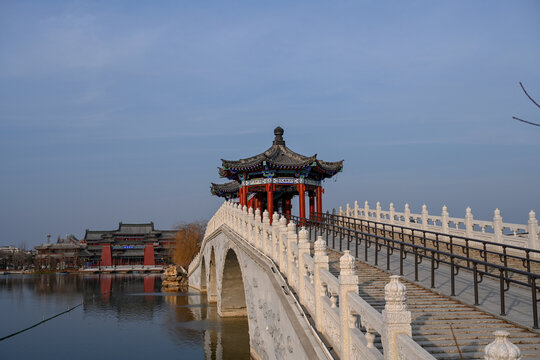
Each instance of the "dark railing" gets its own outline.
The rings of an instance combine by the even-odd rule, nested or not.
[[[531,270],[531,265],[540,264],[540,260],[530,257],[540,253],[540,251],[509,245],[401,226],[333,214],[315,213],[310,220],[291,215],[290,220],[310,231],[325,237],[327,246],[337,250],[343,251],[343,240],[346,240],[346,249],[351,250],[351,242],[355,245],[355,255],[357,259],[363,246],[364,260],[368,261],[369,249],[374,248],[374,264],[378,267],[380,255],[386,255],[386,268],[390,271],[391,255],[399,251],[399,271],[402,276],[404,261],[409,254],[414,257],[414,280],[418,282],[418,267],[425,260],[430,262],[430,287],[435,288],[436,273],[441,263],[448,265],[450,274],[450,295],[455,296],[455,278],[462,269],[472,272],[474,292],[474,304],[479,306],[479,284],[487,277],[493,278],[499,282],[500,314],[506,316],[505,293],[513,283],[531,289],[533,324],[533,328],[538,329],[539,275]],[[522,264],[523,270],[510,266],[508,262]],[[499,259],[500,264],[494,263],[493,258]],[[386,254],[380,254],[384,246]],[[339,243],[336,249],[336,237]]]

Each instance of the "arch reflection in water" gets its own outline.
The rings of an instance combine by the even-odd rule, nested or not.
[[[202,337],[205,360],[211,360],[222,359],[226,360],[239,359],[250,359],[248,326],[247,317],[228,317],[224,318],[219,316],[216,303],[209,302],[206,293],[191,292],[185,292],[172,294],[165,297],[165,301],[175,308],[175,319],[170,323],[172,331],[179,341],[185,342],[190,341],[193,346],[199,346]]]

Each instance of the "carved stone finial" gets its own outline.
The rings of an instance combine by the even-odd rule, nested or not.
[[[466,210],[466,215],[471,215],[472,213],[472,211],[470,207],[467,207]]]
[[[443,205],[442,210],[443,212],[447,212],[447,206],[445,205]]]
[[[303,226],[299,232],[298,240],[299,244],[308,243],[308,233],[304,226]]]
[[[424,204],[422,206],[422,212],[427,212],[427,206],[428,205]]]
[[[521,353],[519,348],[514,344],[508,340],[509,332],[500,330],[494,332],[495,340],[484,348],[485,360],[517,360],[521,359]]]
[[[345,250],[343,255],[340,259],[340,276],[343,275],[355,275],[356,266],[355,263],[355,258],[351,255],[349,250]]]
[[[253,209],[252,207],[249,207],[248,212],[249,215],[253,215],[254,214]]]
[[[260,217],[261,213],[259,208],[258,207],[255,211],[255,215],[257,219],[258,217],[260,220]]]
[[[385,285],[385,302],[386,300],[385,309],[386,311],[391,312],[407,311],[407,307],[406,300],[407,302],[406,286],[399,281],[400,277],[399,275],[391,275],[390,278],[390,282]]]
[[[280,227],[281,226],[286,227],[287,220],[285,216],[281,216],[279,220]]]
[[[534,211],[532,209],[529,213],[529,220],[534,220],[536,219],[536,215]]]
[[[264,210],[263,215],[263,221],[264,223],[268,223],[269,225],[269,214],[267,210]]]
[[[279,214],[276,212],[273,213],[272,222],[274,225],[279,223]]]
[[[287,226],[289,232],[296,232],[296,225],[295,223],[291,221]]]
[[[410,208],[408,203],[406,203],[405,206],[405,210],[409,210]]]
[[[322,237],[321,235],[317,236],[317,240],[315,241],[314,246],[315,256],[326,256],[326,244]]]
[[[494,216],[496,217],[500,217],[501,215],[500,211],[497,207],[494,211]]]

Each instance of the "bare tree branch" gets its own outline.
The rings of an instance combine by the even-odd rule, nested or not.
[[[521,82],[519,82],[520,85],[522,89],[525,94],[536,106],[540,108],[540,106],[528,93]],[[514,116],[512,116],[512,118],[518,121],[532,125],[536,126],[540,126],[540,124],[538,123],[531,122]]]
[[[523,85],[520,81],[519,83],[523,91],[526,95],[536,106],[540,108],[540,105],[528,94]]]
[[[512,116],[513,119],[526,123],[531,125],[540,126],[540,124],[528,121],[518,118],[514,116]]]

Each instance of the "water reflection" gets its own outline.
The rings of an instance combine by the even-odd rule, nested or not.
[[[106,349],[111,357],[116,353],[123,358],[141,358],[150,346],[153,356],[171,356],[194,359],[249,359],[249,343],[247,318],[220,318],[217,314],[216,304],[208,304],[205,295],[186,289],[176,293],[161,293],[161,276],[141,274],[81,275],[10,275],[0,276],[0,317],[6,320],[0,323],[0,337],[21,329],[41,320],[43,316],[50,316],[83,301],[83,306],[69,314],[56,319],[27,332],[0,343],[0,358],[7,358],[15,354],[17,359],[34,358],[37,354],[41,358],[62,358],[58,352],[61,347],[66,353],[77,353],[79,359],[94,359],[96,354],[79,352],[80,347],[88,347],[89,338],[102,349]],[[146,338],[150,343],[133,341],[119,350],[118,337]],[[50,356],[42,349],[38,352],[26,345],[29,341],[50,350]]]

